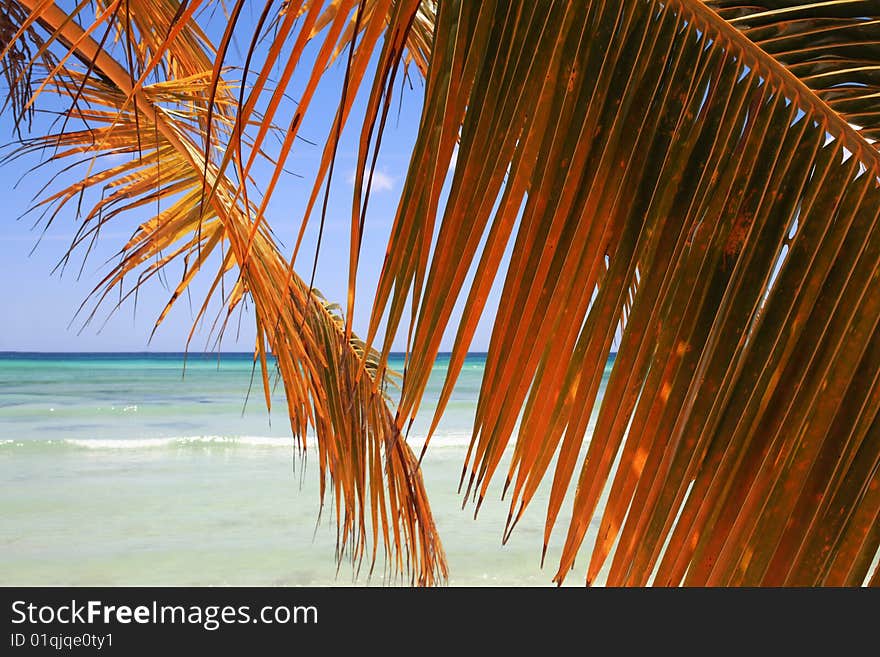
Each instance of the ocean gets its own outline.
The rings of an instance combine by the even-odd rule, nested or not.
[[[334,558],[336,523],[329,510],[318,520],[318,467],[314,452],[303,460],[296,455],[280,390],[275,395],[271,413],[265,407],[258,372],[248,397],[253,363],[250,354],[188,355],[185,370],[183,354],[42,354],[0,353],[0,485],[2,492],[0,581],[3,585],[288,586],[380,586],[409,584],[382,573],[381,560],[372,576]],[[543,570],[540,560],[549,477],[505,546],[501,541],[509,504],[501,500],[503,473],[495,478],[476,520],[471,501],[463,507],[457,487],[470,436],[486,357],[474,353],[468,357],[444,417],[423,461],[425,483],[448,560],[450,586],[549,586],[567,525],[568,505],[563,508]],[[419,450],[444,379],[448,357],[439,356],[424,401],[409,438]],[[577,565],[565,584],[583,585]],[[590,546],[597,528],[594,520],[584,547]],[[390,364],[402,370],[402,360]]]

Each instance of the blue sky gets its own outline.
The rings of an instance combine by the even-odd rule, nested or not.
[[[38,162],[35,157],[0,166],[0,194],[4,200],[0,253],[5,283],[4,318],[0,332],[0,351],[182,351],[193,323],[188,300],[180,301],[148,344],[154,322],[171,293],[156,278],[142,288],[136,306],[129,301],[107,318],[112,304],[102,306],[92,322],[83,328],[82,317],[74,319],[80,305],[108,269],[107,264],[144,216],[121,217],[116,224],[109,224],[83,266],[80,250],[62,274],[52,270],[64,254],[78,226],[73,203],[60,214],[38,243],[44,224],[34,225],[37,213],[18,219],[32,204],[32,197],[58,167],[49,166],[20,178],[24,171]],[[355,330],[365,333],[373,292],[418,125],[423,84],[417,79],[394,99],[394,110],[386,128],[371,197],[358,281],[358,299],[355,310]],[[338,103],[345,58],[340,58],[319,88],[299,135],[320,145],[316,146],[299,139],[285,167],[295,174],[283,178],[269,205],[268,219],[278,238],[290,248],[298,229],[329,125]],[[365,97],[362,92],[342,139],[337,159],[315,284],[329,300],[344,302],[346,296],[349,222],[358,135]],[[252,315],[244,314],[238,327],[233,324],[225,335],[220,349],[231,351],[250,351],[254,340]],[[315,212],[296,269],[307,280],[311,271],[319,214]],[[214,348],[207,325],[197,331],[190,348],[193,352]],[[471,350],[485,350],[490,336],[489,321],[482,322]],[[250,36],[247,16],[230,58],[240,54]],[[192,310],[199,307],[208,282],[196,280],[192,289]],[[12,138],[12,126],[8,115],[0,116],[0,130],[4,144]],[[305,84],[303,75],[297,75],[288,89],[289,96],[297,97]],[[450,349],[454,334],[448,330],[441,348]],[[277,123],[285,126],[292,103]],[[167,277],[171,287],[177,282],[172,271]],[[403,349],[405,334],[394,345]]]

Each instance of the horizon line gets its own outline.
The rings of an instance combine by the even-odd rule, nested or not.
[[[0,349],[0,356],[11,355],[135,355],[175,355],[198,356],[239,355],[254,356],[254,351],[201,351],[197,352],[191,351],[178,351],[128,350],[84,351],[30,350],[10,350]],[[468,354],[487,354],[485,350],[467,351]],[[389,355],[406,355],[405,351],[390,351]],[[451,351],[439,351],[438,354],[451,354]],[[271,351],[266,355],[274,355]]]

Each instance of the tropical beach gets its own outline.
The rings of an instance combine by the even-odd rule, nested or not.
[[[371,578],[368,561],[358,569],[345,559],[338,565],[334,557],[336,530],[331,497],[318,519],[318,474],[313,441],[303,458],[294,447],[280,395],[274,412],[268,414],[259,394],[245,405],[253,362],[250,354],[189,355],[184,366],[183,354],[4,354],[0,355],[0,481],[4,482],[4,510],[0,523],[4,558],[0,562],[0,581],[7,585],[104,585],[199,586],[206,585],[329,586],[407,585],[407,579],[384,571],[381,551]],[[501,541],[508,508],[496,486],[475,521],[472,501],[465,504],[456,489],[470,436],[485,356],[477,353],[468,357],[454,396],[423,461],[425,479],[450,566],[450,586],[550,586],[548,571],[540,569],[540,546],[547,492],[544,488],[506,546]],[[425,402],[428,414],[442,384],[447,357],[439,358]],[[428,426],[424,419],[412,427],[409,441],[419,450]],[[558,537],[549,557],[558,553]],[[403,365],[400,356],[391,365]]]
[[[24,584],[535,585],[742,587],[880,587],[880,19],[875,1],[556,0],[270,0],[265,3],[163,0],[0,0],[0,62],[7,91],[0,126],[12,139],[1,148],[5,230],[0,237],[0,259],[7,268],[0,342],[0,481],[5,487],[3,580]]]

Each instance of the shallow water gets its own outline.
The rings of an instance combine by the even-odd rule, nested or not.
[[[0,481],[4,510],[0,517],[0,582],[5,585],[379,585],[398,583],[383,576],[381,560],[371,577],[364,568],[358,575],[346,561],[337,572],[335,523],[329,509],[318,520],[318,466],[313,454],[296,459],[282,399],[278,394],[270,414],[263,407],[262,391],[255,387],[245,407],[251,373],[250,356],[224,354],[221,359],[189,356],[184,377],[181,355],[42,355],[0,354]],[[500,543],[509,505],[499,499],[504,475],[496,477],[477,519],[456,491],[474,416],[484,360],[479,354],[469,356],[448,408],[423,462],[425,481],[449,564],[451,585],[549,585],[567,519],[564,507],[543,571],[539,565],[549,481],[544,484],[506,546]],[[412,443],[420,446],[445,374],[446,360],[440,356],[419,415],[409,437]],[[575,572],[566,583],[581,584],[581,577]]]

